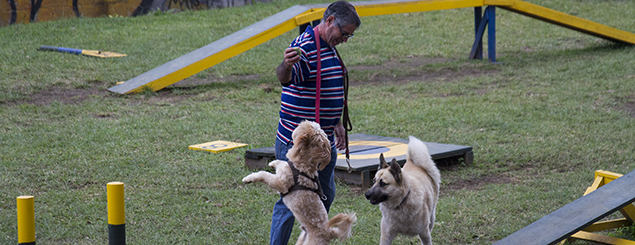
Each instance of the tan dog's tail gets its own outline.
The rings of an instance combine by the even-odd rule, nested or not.
[[[427,147],[424,142],[412,136],[409,136],[409,142],[407,156],[407,161],[411,162],[417,166],[425,170],[430,177],[434,183],[438,191],[441,181],[441,177],[440,172],[436,166],[430,155]]]
[[[340,213],[335,216],[329,220],[328,225],[329,229],[333,232],[336,238],[340,240],[343,240],[351,236],[352,231],[352,227],[357,220],[355,213]]]

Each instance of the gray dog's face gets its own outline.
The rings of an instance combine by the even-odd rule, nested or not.
[[[401,168],[394,158],[389,165],[385,160],[382,153],[380,156],[380,162],[379,169],[374,178],[375,182],[373,186],[365,193],[365,197],[369,200],[371,204],[376,205],[382,202],[386,201],[390,199],[392,194],[398,193],[402,183]]]

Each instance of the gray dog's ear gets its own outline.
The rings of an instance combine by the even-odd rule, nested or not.
[[[390,172],[393,176],[397,184],[401,184],[401,168],[397,162],[395,158],[393,158],[390,164]]]
[[[381,153],[380,156],[380,163],[378,167],[378,170],[380,170],[384,168],[388,168],[389,166],[386,161],[383,155],[383,153]]]

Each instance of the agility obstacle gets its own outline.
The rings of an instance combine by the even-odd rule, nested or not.
[[[507,237],[495,243],[495,245],[538,244],[555,244],[562,243],[567,239],[579,239],[609,244],[631,244],[635,245],[634,241],[610,237],[592,232],[618,228],[626,226],[633,226],[633,219],[635,215],[635,208],[632,204],[635,200],[635,171],[623,175],[601,170],[597,170],[593,184],[588,188],[583,196]],[[599,222],[599,220],[608,216],[619,210],[625,218]]]
[[[261,44],[299,26],[303,26],[313,21],[320,20],[327,5],[296,5],[216,41],[153,69],[136,77],[108,89],[109,91],[122,94],[128,94],[142,91],[147,88],[156,91],[182,80]],[[635,34],[623,31],[577,17],[529,3],[518,0],[418,0],[385,0],[369,2],[352,2],[360,17],[441,10],[473,7],[475,15],[475,40],[469,56],[470,59],[482,59],[482,39],[486,26],[488,37],[488,57],[491,62],[495,62],[496,55],[495,48],[495,7],[497,7],[584,33],[616,42],[635,44]],[[483,14],[482,6],[488,6]]]
[[[125,214],[124,191],[124,184],[121,182],[111,182],[107,184],[107,201],[108,223],[109,245],[126,245],[125,230]],[[19,196],[17,199],[17,214],[18,244],[21,245],[36,245],[34,209],[34,196]]]
[[[109,245],[126,245],[125,228],[125,214],[124,191],[124,184],[121,182],[111,182],[107,184],[107,195],[108,225],[109,241]]]
[[[382,152],[386,158],[389,159],[395,158],[399,164],[403,165],[405,163],[408,144],[408,140],[399,138],[381,136],[364,134],[351,134],[349,137],[350,161],[351,169],[349,170],[343,151],[339,151],[335,169],[335,176],[348,183],[359,185],[365,188],[371,186],[373,177],[378,168],[379,162],[379,156]],[[437,161],[455,159],[462,159],[465,164],[471,164],[473,160],[473,156],[472,147],[456,145],[424,142],[428,148],[430,154],[433,160]],[[245,153],[245,166],[251,169],[260,169],[267,168],[269,162],[275,159],[275,147],[269,147],[247,150]]]
[[[35,229],[34,208],[34,196],[19,196],[16,201],[17,203],[17,215],[18,237],[18,244],[23,245],[35,245],[36,243]]]

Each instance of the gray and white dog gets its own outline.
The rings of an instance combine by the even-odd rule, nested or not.
[[[383,154],[380,155],[380,162],[379,169],[374,178],[375,184],[364,194],[373,206],[379,204],[382,215],[381,226],[381,236],[380,245],[389,245],[398,234],[410,236],[418,235],[422,244],[431,244],[431,234],[435,220],[435,212],[438,199],[441,180],[440,172],[432,160],[425,143],[410,135],[406,162],[402,169],[394,158],[389,164],[385,160]]]

